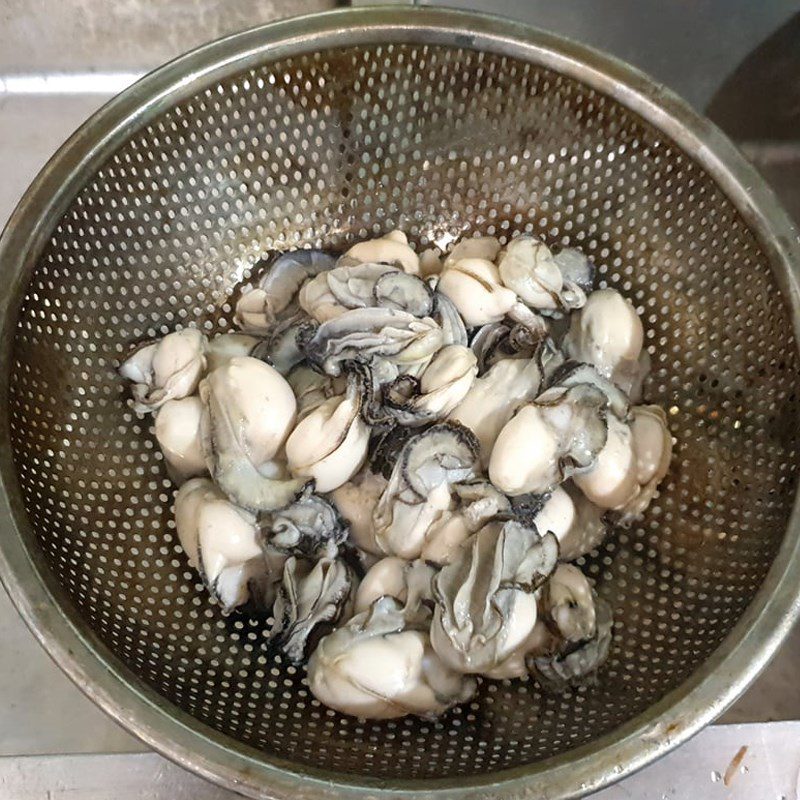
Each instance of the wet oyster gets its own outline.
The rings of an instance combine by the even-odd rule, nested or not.
[[[620,522],[626,524],[642,514],[650,504],[667,472],[671,461],[672,453],[672,438],[668,429],[666,415],[661,407],[653,405],[635,406],[632,410],[632,420],[630,424],[634,451],[636,458],[636,480],[639,490],[620,510]]]
[[[561,346],[572,359],[594,365],[600,374],[618,384],[624,389],[631,389],[631,373],[638,374],[641,370],[640,356],[643,344],[643,326],[634,306],[614,289],[602,289],[592,293],[581,310],[572,317],[569,330]]]
[[[523,406],[498,434],[489,463],[489,477],[496,487],[508,495],[535,494],[547,493],[577,470],[588,469],[598,460],[609,436],[610,424],[606,418],[605,410],[607,401],[604,394],[590,384],[580,384],[566,389],[558,387],[546,391],[533,402]]]
[[[546,311],[569,310],[581,307],[586,301],[586,296],[580,285],[570,280],[565,281],[558,262],[545,243],[535,236],[523,235],[512,239],[498,260],[498,270],[503,285],[514,291],[521,301],[532,308]],[[567,269],[574,267],[567,257],[562,257],[561,261]]]
[[[420,263],[420,276],[424,278],[437,278],[443,267],[442,256],[441,251],[437,248],[429,248],[419,253]]]
[[[210,374],[200,385],[200,396],[204,406],[201,429],[204,453],[211,475],[222,490],[238,505],[254,511],[265,511],[280,508],[290,503],[307,483],[307,479],[292,479],[282,476],[280,464],[274,461],[294,423],[296,403],[291,389],[282,376],[270,366],[252,357],[234,357]]]
[[[435,568],[420,559],[409,561],[396,557],[386,557],[372,565],[360,583],[356,594],[355,605],[355,614],[360,613],[369,609],[375,601],[382,597],[393,597],[409,610],[416,610],[424,602],[432,607],[433,599],[431,582],[435,574]]]
[[[303,344],[314,329],[314,324],[302,311],[278,320],[271,329],[251,351],[252,356],[266,362],[276,369],[281,375],[286,376],[305,359]]]
[[[558,565],[547,583],[542,590],[542,606],[544,610],[544,618],[549,627],[563,640],[570,643],[586,641],[594,636],[596,628],[595,601],[592,588],[581,570],[574,565],[562,563]]]
[[[305,285],[300,293],[299,302],[306,313],[321,323],[333,319],[346,311],[361,308],[381,307],[404,311],[418,317],[429,316],[433,310],[432,292],[424,281],[393,266],[375,263],[363,263],[346,266],[340,266],[321,274]]]
[[[493,680],[510,680],[524,677],[529,671],[528,665],[534,657],[550,654],[557,645],[557,640],[542,619],[538,617],[531,632],[518,648],[496,666],[482,675]]]
[[[274,622],[270,634],[281,647],[291,662],[300,663],[314,646],[319,638],[350,617],[352,612],[356,578],[351,568],[341,559],[322,558],[316,562],[291,556],[284,565],[283,576],[273,607]]]
[[[595,271],[595,264],[579,249],[567,247],[553,254],[553,259],[557,265],[565,284],[573,284],[577,286],[588,296],[594,288]]]
[[[352,246],[345,254],[344,259],[353,262],[364,263],[395,264],[400,265],[405,272],[414,275],[419,274],[420,270],[419,258],[409,244],[407,237],[402,231],[394,230],[377,239],[360,242]]]
[[[442,346],[455,345],[467,346],[468,340],[466,328],[463,321],[454,304],[445,294],[437,291],[433,296],[433,317],[442,329]]]
[[[327,400],[345,393],[347,386],[347,379],[343,376],[334,377],[320,373],[305,365],[299,365],[289,372],[286,379],[296,397],[297,413],[297,420],[299,421],[323,404]]]
[[[206,367],[206,337],[195,329],[189,328],[166,335],[162,339],[141,345],[119,368],[120,375],[133,382],[132,393],[134,400],[133,406],[137,413],[148,413],[156,410],[169,400],[184,398],[194,393]]]
[[[630,410],[630,400],[626,393],[620,389],[608,379],[603,377],[593,365],[568,360],[553,370],[548,380],[549,388],[556,387],[569,388],[583,384],[595,387],[605,395],[608,408],[621,420],[626,420]]]
[[[431,642],[439,657],[452,668],[465,673],[485,673],[495,668],[519,648],[531,633],[537,618],[537,604],[536,593],[556,567],[558,552],[557,539],[549,533],[542,537],[532,528],[511,520],[506,522],[490,522],[463,545],[457,558],[438,573],[433,582],[436,604],[431,631]]]
[[[356,615],[344,626],[322,639],[310,658],[308,666],[308,680],[311,691],[320,702],[341,712],[368,719],[389,719],[411,714],[434,719],[453,705],[469,700],[476,690],[475,680],[449,668],[438,656],[431,646],[426,622],[411,614],[394,598],[384,597],[374,602],[368,610]]]
[[[334,490],[350,479],[361,467],[366,459],[370,433],[368,427],[361,417],[361,391],[358,381],[351,377],[345,394],[325,401],[300,421],[286,442],[286,458],[290,470],[295,476],[313,479],[317,491],[322,493]]]
[[[305,353],[310,363],[328,374],[335,376],[341,374],[344,363],[355,361],[381,367],[380,382],[388,382],[401,373],[421,372],[443,344],[442,330],[432,318],[418,318],[408,312],[383,308],[365,308],[347,311],[335,318],[322,324],[305,346]]]
[[[262,552],[255,515],[230,502],[211,481],[205,478],[194,478],[185,483],[177,493],[175,503],[175,519],[178,538],[188,557],[190,565],[197,569],[212,596],[218,600],[225,614],[250,601],[262,609],[272,602],[272,586],[278,577],[271,571],[277,564],[266,561]]]
[[[477,442],[467,429],[452,423],[440,423],[409,438],[399,454],[386,487],[375,508],[373,515],[375,541],[383,553],[409,559],[419,557],[429,530],[452,507],[451,486],[472,478],[477,467]]]
[[[259,516],[258,522],[266,546],[276,551],[291,555],[313,558],[335,558],[347,537],[348,528],[335,506],[320,496],[306,490],[302,496],[289,505],[279,510],[264,512]]]
[[[373,515],[378,502],[385,490],[388,482],[382,475],[374,473],[369,468],[364,468],[350,481],[343,484],[333,491],[332,497],[337,509],[349,526],[351,540],[360,549],[377,556],[385,555],[375,539],[375,531],[373,523]]]
[[[470,347],[476,357],[480,375],[484,374],[494,365],[500,361],[507,359],[526,359],[535,358],[540,348],[541,339],[537,336],[532,335],[530,329],[524,325],[505,320],[500,322],[490,323],[479,328],[470,342]]]
[[[635,308],[614,289],[593,290],[595,269],[590,259],[574,247],[552,250],[534,235],[512,236],[504,248],[494,236],[461,240],[446,254],[434,248],[418,257],[404,233],[395,230],[376,240],[358,243],[338,259],[317,249],[281,254],[236,305],[235,321],[242,331],[207,338],[196,330],[181,331],[142,346],[119,369],[132,382],[136,411],[155,411],[154,427],[169,473],[181,486],[175,501],[176,533],[190,561],[225,613],[246,605],[250,614],[273,612],[272,639],[295,664],[308,658],[308,681],[315,698],[342,712],[379,720],[413,713],[431,719],[475,692],[474,673],[496,680],[533,675],[546,688],[574,687],[608,658],[613,625],[610,611],[578,567],[567,563],[600,546],[610,522],[627,525],[648,507],[668,469],[673,444],[662,409],[638,404],[650,361]]]
[[[419,379],[408,376],[402,376],[385,388],[387,410],[401,425],[417,426],[443,418],[462,401],[473,384],[477,372],[476,357],[469,348],[459,345],[451,345],[442,348],[434,355]]]
[[[242,356],[250,356],[257,345],[261,344],[262,338],[242,333],[232,332],[218,335],[209,341],[206,350],[207,368],[209,372],[221,366],[233,357]]]
[[[163,454],[171,477],[179,485],[189,478],[206,474],[207,469],[201,443],[200,426],[203,407],[199,397],[194,396],[165,402],[157,412],[154,429],[156,438]]]
[[[480,444],[480,458],[484,467],[488,464],[498,434],[520,405],[535,398],[539,394],[542,376],[540,367],[536,359],[506,359],[496,363],[485,375],[476,379],[464,399],[449,415],[449,419],[465,426],[474,433]]]
[[[236,306],[235,321],[238,327],[247,333],[267,334],[279,319],[294,314],[297,309],[297,296],[304,283],[318,274],[335,266],[335,260],[331,255],[319,250],[296,250],[279,255],[266,267],[266,271],[256,287],[242,296]],[[258,267],[262,266],[264,262],[259,262]]]
[[[588,470],[573,476],[573,482],[591,502],[603,509],[621,509],[634,499],[638,492],[636,453],[634,449],[632,432],[628,424],[619,420],[613,415],[607,415],[607,439]]]
[[[582,641],[574,642],[562,640],[553,651],[547,654],[532,654],[527,663],[529,670],[534,673],[539,683],[545,688],[551,691],[562,691],[583,682],[599,669],[608,658],[613,633],[613,618],[610,605],[595,595],[595,629],[592,636]]]
[[[489,236],[476,236],[472,238],[463,239],[456,243],[445,259],[444,266],[449,267],[463,259],[475,258],[494,262],[501,249],[500,241],[495,237]]]
[[[472,327],[500,321],[517,301],[516,293],[501,284],[497,268],[491,261],[479,258],[465,258],[445,267],[437,285],[437,291],[447,296],[459,312],[467,327]]]
[[[451,563],[457,556],[461,545],[487,522],[510,511],[511,505],[507,497],[498,491],[488,481],[477,479],[472,481],[453,485],[454,508],[441,516],[427,531],[420,558],[437,565],[445,565]]]
[[[604,518],[605,511],[592,504],[581,491],[570,481],[566,481],[549,495],[533,517],[534,522],[539,532],[552,531],[558,540],[561,560],[572,561],[590,552],[601,544],[608,531]]]

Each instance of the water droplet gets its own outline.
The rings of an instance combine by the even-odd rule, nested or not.
[[[722,779],[722,774],[717,771],[712,771],[711,774],[711,781],[715,783],[721,781]]]

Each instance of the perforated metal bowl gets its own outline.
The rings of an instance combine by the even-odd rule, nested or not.
[[[2,271],[2,479],[0,555],[4,580],[19,609],[51,655],[92,698],[145,741],[182,764],[249,795],[282,798],[367,797],[416,791],[446,797],[562,797],[598,787],[644,764],[690,736],[731,702],[770,657],[796,614],[800,584],[796,496],[798,464],[797,238],[771,194],[723,136],[674,97],[629,67],[570,42],[511,23],[452,12],[383,9],[329,14],[252,30],[206,46],[153,73],[95,115],[47,165],[16,211],[0,243]],[[475,700],[434,723],[411,719],[372,724],[338,715],[311,699],[301,670],[285,665],[264,641],[265,619],[219,615],[187,566],[173,531],[170,485],[146,420],[133,416],[114,366],[131,341],[193,324],[210,333],[229,329],[233,301],[253,262],[273,250],[309,245],[332,247],[398,225],[422,246],[478,231],[502,237],[526,230],[585,249],[597,262],[602,281],[623,291],[640,309],[654,366],[646,394],[669,411],[677,454],[660,496],[639,526],[615,532],[584,567],[616,610],[615,644],[597,685],[562,696],[544,696],[533,681],[486,682]]]

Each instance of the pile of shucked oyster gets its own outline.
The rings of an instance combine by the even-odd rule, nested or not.
[[[278,256],[235,306],[238,331],[208,338],[189,328],[141,346],[119,369],[132,383],[135,410],[155,414],[155,435],[176,484],[175,525],[190,563],[226,613],[242,605],[251,613],[272,614],[271,637],[293,663],[308,660],[308,684],[321,703],[359,717],[435,716],[474,694],[477,675],[498,679],[533,675],[547,688],[573,685],[592,673],[607,658],[613,625],[611,611],[573,561],[601,544],[609,523],[626,524],[646,510],[669,466],[672,442],[661,407],[638,404],[648,364],[641,323],[632,305],[613,289],[593,290],[593,265],[578,249],[553,252],[536,236],[518,235],[503,248],[496,238],[464,239],[444,257],[431,250],[419,256],[397,230],[380,239],[358,243],[339,258],[322,251],[300,250]]]

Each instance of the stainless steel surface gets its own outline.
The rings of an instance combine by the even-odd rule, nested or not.
[[[436,6],[456,6],[502,15],[536,25],[612,53],[646,72],[678,93],[698,109],[703,109],[727,76],[755,46],[798,11],[797,0],[694,0],[690,2],[665,2],[634,0],[570,0],[566,2],[537,0],[424,0],[425,4]]]
[[[38,264],[17,335],[13,395],[19,462],[29,465],[23,480],[45,558],[32,538],[27,540],[45,582],[40,584],[18,540],[3,541],[3,554],[13,567],[17,600],[68,670],[152,743],[201,770],[252,791],[260,781],[269,781],[273,794],[300,794],[292,778],[270,768],[278,759],[265,748],[286,758],[314,761],[304,767],[313,777],[324,757],[350,763],[356,770],[368,762],[373,773],[406,766],[420,774],[432,765],[455,774],[518,764],[514,771],[488,777],[506,779],[492,791],[517,793],[534,777],[537,788],[577,792],[619,775],[677,744],[731,700],[774,649],[793,615],[797,589],[796,534],[785,540],[762,590],[755,594],[780,543],[793,497],[795,466],[789,454],[796,431],[796,406],[790,398],[796,349],[786,308],[779,302],[770,267],[794,303],[794,279],[786,264],[794,245],[778,209],[753,174],[713,129],[708,129],[671,96],[657,92],[643,78],[578,47],[530,33],[518,46],[505,39],[505,26],[490,27],[469,44],[488,50],[503,49],[507,55],[500,70],[500,56],[477,57],[457,48],[468,43],[448,33],[426,29],[424,34],[443,43],[415,53],[397,44],[380,52],[368,51],[364,70],[374,67],[378,112],[401,75],[420,76],[419,58],[426,58],[425,69],[447,78],[464,74],[470,90],[453,126],[463,135],[438,142],[435,116],[406,114],[410,126],[408,151],[388,151],[415,184],[427,183],[421,198],[401,191],[395,201],[418,237],[450,235],[465,227],[520,226],[546,221],[552,235],[585,243],[606,267],[605,278],[618,280],[646,306],[652,329],[666,341],[658,347],[670,356],[655,372],[651,396],[674,402],[681,461],[661,501],[657,527],[619,533],[589,566],[609,596],[623,607],[617,650],[599,688],[560,705],[560,701],[539,697],[531,685],[510,685],[486,691],[477,706],[452,718],[450,731],[460,731],[458,742],[445,729],[414,722],[365,727],[314,709],[313,704],[282,686],[279,675],[267,678],[268,656],[258,639],[258,621],[241,620],[240,632],[218,619],[203,617],[203,600],[198,596],[199,612],[192,610],[196,589],[184,575],[180,561],[158,551],[167,497],[160,498],[162,476],[150,450],[141,451],[126,464],[127,446],[112,446],[111,432],[121,440],[133,423],[116,403],[120,390],[109,369],[115,345],[152,326],[184,317],[192,301],[159,311],[155,294],[163,268],[197,275],[193,291],[205,293],[204,302],[222,301],[227,283],[235,278],[253,254],[278,241],[286,226],[268,218],[259,221],[260,211],[272,209],[280,188],[270,184],[267,158],[284,148],[291,163],[291,126],[285,141],[278,130],[273,134],[273,151],[252,153],[259,186],[251,196],[252,178],[245,173],[247,158],[237,162],[231,140],[242,142],[248,153],[246,123],[228,132],[236,112],[226,105],[232,80],[239,88],[237,97],[244,113],[265,108],[263,94],[253,98],[240,80],[224,78],[247,65],[227,62],[212,75],[197,75],[188,83],[180,81],[180,63],[140,85],[137,92],[175,89],[181,96],[184,119],[200,112],[213,118],[208,160],[213,178],[207,185],[205,198],[195,194],[191,202],[207,212],[219,191],[247,189],[241,205],[228,220],[213,211],[212,232],[217,224],[217,253],[210,246],[216,235],[193,230],[190,222],[181,231],[178,213],[167,241],[151,240],[150,248],[128,255],[129,233],[113,230],[113,220],[93,222],[85,216],[121,206],[128,190],[142,199],[142,189],[113,188],[120,173],[135,169],[178,209],[187,204],[188,180],[180,183],[185,165],[166,159],[178,169],[158,177],[158,161],[143,165],[131,146],[116,154],[114,136],[96,146],[87,138],[76,141],[48,171],[17,222],[13,237],[6,237],[3,257],[13,270],[22,267],[37,210],[55,222],[50,206],[63,208],[70,205],[71,228],[65,221]],[[278,101],[297,110],[305,102],[316,106],[319,120],[347,121],[359,145],[366,143],[358,132],[378,120],[371,156],[384,124],[372,108],[361,104],[364,91],[355,91],[348,70],[337,69],[338,58],[347,65],[350,53],[338,49],[320,89],[321,101],[302,90],[292,101],[289,91]],[[333,229],[298,227],[299,240],[335,240],[362,232],[360,226],[376,220],[366,202],[359,208],[370,173],[353,166],[348,185],[340,186],[330,179],[317,189],[334,198]],[[157,134],[160,147],[169,147],[168,137],[178,137],[181,117],[164,102],[153,108],[136,110],[135,97],[120,98],[95,125],[96,131],[111,131],[118,119],[117,140],[127,136],[144,118],[162,115],[150,131],[136,133],[139,154],[148,153]],[[242,749],[207,729],[207,739],[181,725],[190,719],[158,699],[152,684],[202,719],[265,747],[261,754]],[[136,481],[153,482],[154,497],[146,501],[147,518],[132,513],[129,522],[112,514],[119,505],[112,493],[136,487]],[[477,196],[491,195],[491,189],[503,187],[491,206],[470,209],[470,195],[461,193],[448,167],[464,161],[476,169]],[[646,713],[602,740],[548,761],[530,764],[531,759],[580,742],[580,736],[599,733],[653,704]],[[725,190],[714,188],[710,177],[653,127],[599,92],[613,92],[625,105],[678,137]],[[109,310],[96,306],[91,330],[87,316],[76,314],[81,302],[91,304],[99,286],[107,286],[113,261],[125,282],[112,292],[107,287]],[[506,145],[506,152],[487,151],[487,135],[497,114],[494,98],[501,94],[505,100],[520,100],[505,107],[514,113],[494,148]],[[71,462],[73,453],[86,454],[86,441],[95,442],[96,463],[80,463],[86,486],[67,481],[57,468]],[[335,146],[329,158],[358,165],[358,153],[335,125],[327,126],[323,144],[343,145],[342,152]],[[85,171],[99,167],[103,171],[75,203],[72,195],[84,184],[82,180],[69,180],[65,167],[81,158],[86,155]],[[119,225],[154,224],[144,214],[158,214],[159,204],[137,204],[132,196]],[[69,406],[60,401],[36,418],[36,434],[26,437],[24,425],[51,395],[54,382],[68,393]],[[237,39],[251,64],[258,64],[268,35],[262,32]],[[204,82],[226,80],[221,102],[202,95],[193,102],[185,98]],[[116,641],[120,653],[139,678],[126,671],[90,633],[88,622],[109,641]],[[469,783],[477,796],[487,788],[486,779],[473,774],[458,781],[454,796],[467,796]],[[301,176],[289,175],[284,198],[301,205],[306,193]],[[770,335],[747,343],[748,330],[736,322],[750,317],[767,326]],[[296,47],[309,46],[308,23],[293,23],[272,34],[297,34]],[[627,228],[625,214],[620,222],[614,208],[630,211],[635,202],[638,221],[648,220],[646,230]],[[308,779],[302,789],[308,796],[339,792],[333,785]],[[129,305],[121,290],[152,297],[148,318],[135,319],[142,306],[141,296]],[[584,177],[577,179],[573,198],[559,181],[580,163]],[[392,118],[426,100],[391,95],[396,105]],[[49,570],[54,568],[83,612],[71,609]],[[580,125],[581,137],[558,140],[566,114],[574,125]],[[716,336],[721,344],[741,337],[748,351],[730,347],[719,357],[713,352]],[[579,87],[570,76],[557,78],[546,71],[553,67],[568,75],[578,75],[597,88]],[[203,670],[203,680],[194,685],[180,678],[181,670]],[[737,390],[747,396],[749,406],[734,418],[727,415],[738,404]],[[159,582],[175,586],[176,602],[165,603]],[[339,35],[335,21],[318,45],[331,46]],[[84,241],[96,255],[97,264],[81,265]],[[540,217],[525,218],[532,194],[538,200]],[[732,633],[714,652],[752,596],[754,600]],[[257,633],[253,653],[241,639],[247,630]],[[617,253],[635,268],[630,276],[615,263]],[[44,308],[67,319],[54,318],[49,327],[39,312]],[[765,373],[742,354],[757,351]],[[413,758],[413,746],[426,746],[424,763]],[[34,250],[51,236],[50,226],[43,226]],[[719,294],[708,294],[701,282],[719,282]],[[206,265],[222,278],[218,287],[209,283]],[[670,276],[670,302],[657,281]],[[249,76],[251,89],[269,69],[257,67],[260,72]],[[733,207],[742,213],[758,238],[748,233]],[[416,206],[434,196],[444,199],[430,208]],[[773,463],[774,470],[757,470],[759,458]],[[289,713],[291,708],[312,712],[301,720]],[[706,471],[711,458],[717,469],[710,483]],[[420,33],[404,29],[393,30],[399,38]],[[221,232],[233,222],[231,245]],[[75,637],[69,622],[78,626],[87,640]],[[760,292],[771,303],[749,303]],[[389,734],[378,751],[369,743]],[[179,631],[182,624],[194,625],[187,638]],[[50,372],[58,358],[65,358],[64,368]],[[690,194],[703,199],[699,208],[687,200]],[[215,56],[214,46],[192,58]],[[83,441],[78,449],[65,433],[75,435]],[[107,282],[98,285],[95,272],[103,271]],[[289,57],[288,49],[271,53],[280,59]],[[44,348],[49,354],[45,360],[33,357]],[[335,103],[349,88],[345,106]],[[356,34],[369,38],[370,31],[357,27]],[[609,150],[609,135],[613,128],[615,147]],[[591,753],[605,745],[601,760]],[[311,68],[298,59],[293,69]],[[115,698],[125,697],[124,714]],[[28,530],[20,513],[16,516],[24,531]],[[354,782],[353,776],[339,776],[340,781]],[[528,58],[543,66],[525,66]],[[640,256],[637,242],[647,243]],[[69,407],[76,418],[63,417]],[[53,496],[52,486],[58,485],[62,491]],[[529,724],[539,710],[537,726]],[[706,378],[700,380],[704,357]],[[611,189],[602,195],[594,186]],[[430,99],[429,109],[442,107]],[[702,504],[713,498],[712,510]],[[348,171],[335,169],[333,178]],[[303,126],[296,136],[308,136]],[[81,546],[68,551],[73,540]],[[706,399],[696,400],[700,388]],[[287,675],[291,685],[299,676]],[[364,19],[378,19],[376,11]],[[209,643],[198,641],[198,631]],[[312,206],[325,205],[323,197]],[[537,125],[529,126],[528,113]],[[668,605],[658,599],[670,597]]]
[[[684,746],[657,763],[616,785],[592,796],[594,800],[797,800],[800,762],[800,722],[759,725],[714,726],[704,731]],[[0,790],[3,796],[21,800],[108,800],[111,786],[114,800],[232,800],[241,796],[214,786],[153,754],[130,754],[0,758]]]
[[[150,69],[204,42],[259,24],[290,16],[327,10],[337,6],[336,0],[168,0],[124,0],[112,3],[101,0],[3,0],[0,4],[0,74],[30,73],[83,72],[89,70],[122,71]]]
[[[337,5],[337,0],[126,0],[109,4],[108,0],[0,0],[0,75],[20,72],[37,74],[106,72],[150,69],[202,42],[280,17],[323,10]],[[724,79],[746,54],[798,9],[796,0],[694,0],[688,2],[643,2],[636,0],[571,0],[557,3],[550,0],[417,0],[421,5],[454,6],[495,13],[549,30],[608,51],[640,67],[702,109]]]

